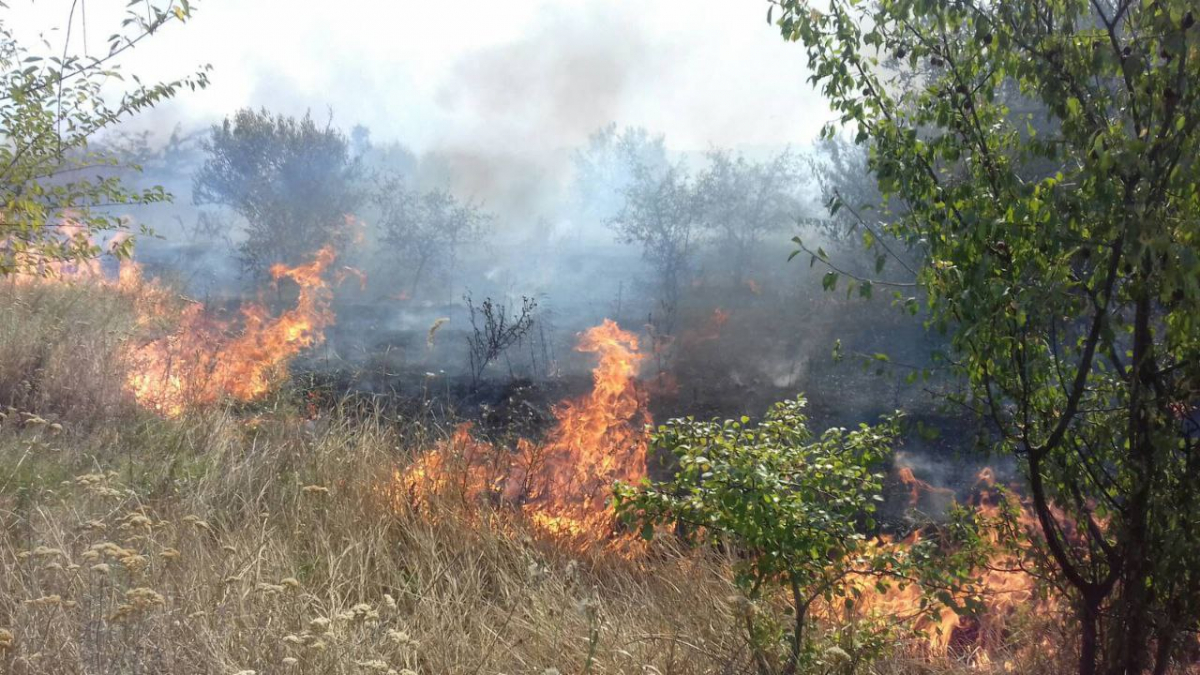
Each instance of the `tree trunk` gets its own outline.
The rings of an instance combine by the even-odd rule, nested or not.
[[[1099,610],[1099,598],[1085,594],[1081,610],[1081,633],[1080,656],[1078,675],[1095,675],[1097,668],[1098,647],[1099,637],[1098,632]]]
[[[809,602],[802,597],[800,585],[795,578],[790,578],[791,591],[793,597],[794,629],[788,662],[784,671],[785,675],[796,675],[803,646],[804,625]]]
[[[1152,384],[1155,367],[1150,323],[1152,308],[1145,280],[1147,276],[1144,272],[1137,281],[1132,353],[1129,377],[1130,390],[1128,440],[1134,484],[1125,515],[1123,548],[1126,553],[1120,592],[1114,607],[1115,619],[1109,632],[1110,647],[1107,651],[1107,675],[1138,675],[1146,670],[1152,595],[1146,584],[1153,546],[1148,537],[1150,495],[1155,472],[1152,410],[1153,402]]]
[[[410,298],[414,298],[425,267],[427,262],[427,258],[422,256],[419,260],[418,265],[414,273],[411,284],[409,288],[409,294]]]
[[[1171,654],[1174,644],[1175,631],[1169,627],[1159,632],[1153,673],[1156,675],[1166,675],[1168,669],[1171,661]]]

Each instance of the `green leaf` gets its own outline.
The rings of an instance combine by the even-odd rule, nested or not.
[[[825,274],[822,279],[822,288],[826,291],[831,291],[835,289],[839,277],[838,273],[830,271]]]

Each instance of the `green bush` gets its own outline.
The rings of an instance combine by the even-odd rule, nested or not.
[[[816,437],[808,430],[804,398],[775,404],[762,421],[697,421],[691,418],[673,420],[658,428],[650,440],[655,451],[674,454],[678,461],[678,471],[670,481],[616,486],[616,508],[625,520],[641,527],[644,538],[653,538],[656,525],[672,524],[688,542],[720,544],[735,553],[734,581],[751,602],[782,588],[790,595],[792,622],[783,672],[795,673],[808,649],[805,627],[810,621],[809,610],[816,601],[852,603],[861,586],[849,581],[864,574],[877,576],[881,584],[904,564],[889,547],[872,546],[866,534],[876,527],[872,516],[881,497],[883,475],[875,470],[888,457],[899,432],[899,417],[888,417],[878,426],[861,425],[857,430],[831,429]],[[760,672],[771,672],[769,643],[780,635],[747,611],[745,620]]]

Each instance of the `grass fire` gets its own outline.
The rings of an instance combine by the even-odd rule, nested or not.
[[[353,0],[330,6],[166,0],[126,3],[48,1],[0,6],[0,661],[0,675],[520,675],[1001,675],[1200,675],[1200,114],[1200,33],[1192,0],[993,0],[987,3],[893,0],[699,0],[699,4],[517,1],[445,7]]]

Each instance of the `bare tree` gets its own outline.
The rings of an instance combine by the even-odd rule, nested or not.
[[[494,302],[489,296],[477,307],[469,293],[463,297],[469,311],[469,315],[472,331],[468,337],[470,364],[473,385],[478,384],[486,367],[511,347],[519,343],[529,332],[533,326],[537,302],[532,298],[522,296],[520,310],[509,316],[509,308],[504,304]]]

